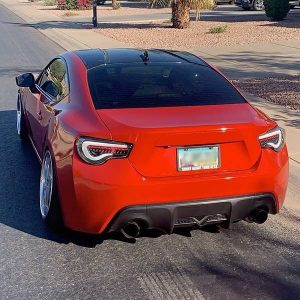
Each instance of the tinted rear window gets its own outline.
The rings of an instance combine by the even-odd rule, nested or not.
[[[220,75],[209,67],[186,63],[150,63],[146,64],[140,63],[132,63],[130,64],[116,64],[101,66],[95,68],[88,71],[88,77],[91,94],[96,109],[123,108],[166,107],[173,106],[191,106],[206,105],[227,104],[244,103],[245,101],[235,88]]]

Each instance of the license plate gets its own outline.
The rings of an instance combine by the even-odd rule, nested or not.
[[[207,169],[215,169],[219,167],[220,163],[219,146],[204,146],[202,147],[195,147],[177,148],[177,163],[178,171],[187,171]]]

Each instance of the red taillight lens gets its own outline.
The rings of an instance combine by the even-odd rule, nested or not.
[[[101,140],[90,138],[79,138],[76,144],[78,153],[83,160],[88,163],[92,164],[96,164],[98,165],[103,163],[110,159],[117,158],[127,158],[132,148],[131,144],[115,142],[113,141]]]
[[[276,151],[278,152],[279,151],[283,148],[285,141],[285,130],[282,128],[278,126],[275,127],[275,128],[259,136],[259,141],[261,145],[262,148],[271,148]]]

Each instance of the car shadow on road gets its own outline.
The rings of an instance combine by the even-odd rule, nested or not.
[[[15,126],[16,120],[16,111],[10,110],[8,111],[0,111],[0,130],[1,134],[0,153],[0,164],[1,168],[0,177],[0,223],[13,229],[18,230],[36,237],[64,244],[71,243],[84,247],[93,248],[107,240],[115,240],[126,243],[135,243],[135,239],[127,239],[120,233],[112,233],[101,235],[96,235],[80,233],[65,229],[60,232],[56,232],[47,227],[44,223],[40,215],[39,206],[39,185],[40,165],[37,159],[30,143],[21,141],[16,132]],[[151,231],[142,234],[145,237],[154,238],[159,237],[161,233]],[[182,231],[181,235],[190,236]]]
[[[46,228],[39,214],[39,204],[38,200],[39,182],[39,176],[40,168],[39,163],[30,144],[21,142],[17,135],[15,127],[16,115],[16,111],[11,110],[7,111],[0,111],[0,130],[1,134],[0,153],[0,163],[1,167],[0,178],[0,223],[20,231],[42,238],[55,241],[61,243],[67,242],[63,237],[57,235]]]
[[[1,168],[0,177],[0,223],[13,229],[18,230],[36,237],[64,244],[71,243],[86,247],[94,247],[98,244],[100,244],[106,239],[118,240],[131,243],[135,241],[125,239],[121,234],[109,234],[102,236],[84,234],[71,231],[66,229],[58,233],[53,231],[45,225],[40,215],[39,206],[39,185],[40,165],[31,145],[29,142],[22,142],[16,132],[15,124],[16,122],[16,111],[10,110],[8,111],[0,111],[0,130],[1,134],[0,153],[0,164]]]
[[[121,233],[112,233],[101,235],[102,236],[80,233],[66,229],[58,233],[53,231],[45,225],[40,215],[39,208],[39,181],[40,165],[37,159],[30,143],[25,143],[21,141],[17,135],[15,128],[16,116],[16,111],[10,110],[8,111],[0,111],[0,130],[1,134],[0,153],[0,164],[2,172],[0,172],[0,223],[13,229],[18,230],[36,237],[64,244],[71,243],[84,247],[93,248],[107,240],[115,240],[127,243],[135,243],[135,239],[125,239]],[[161,236],[160,232],[150,231],[142,234],[143,237],[155,238]],[[190,232],[185,230],[176,232],[183,236],[191,236]]]
[[[53,231],[46,226],[41,218],[39,210],[39,180],[40,166],[38,161],[30,144],[22,142],[17,135],[15,129],[16,113],[13,109],[8,111],[0,111],[0,130],[1,134],[0,153],[0,164],[2,172],[0,172],[0,223],[13,229],[18,230],[36,237],[63,244],[72,243],[84,247],[93,248],[107,240],[113,240],[128,243],[136,243],[134,239],[125,239],[121,233],[115,233],[105,234],[101,236],[80,233],[65,229],[59,233]],[[192,237],[192,229],[177,229],[175,234],[188,238]],[[155,231],[142,232],[141,237],[154,238],[160,237],[162,233]],[[203,227],[201,231],[216,234],[220,232],[218,226]]]
[[[214,274],[226,284],[230,283],[232,291],[251,290],[249,294],[256,295],[261,299],[265,297],[272,299],[298,299],[300,290],[299,279],[299,273],[300,263],[299,258],[287,255],[291,252],[299,253],[300,246],[290,241],[286,241],[285,237],[271,235],[266,235],[264,231],[269,231],[260,227],[250,230],[246,229],[247,224],[239,224],[234,231],[235,240],[234,241],[236,251],[225,251],[221,264],[219,259],[211,260],[208,265],[205,258],[198,257],[194,263],[205,273]],[[248,248],[239,252],[241,242],[248,244]],[[289,223],[292,217],[294,223],[298,221],[292,216],[288,215]],[[256,249],[264,250],[260,253],[261,257],[258,257]],[[276,257],[273,247],[277,249],[277,253],[282,253]],[[281,215],[286,215],[283,211]],[[283,227],[282,229],[288,229]]]

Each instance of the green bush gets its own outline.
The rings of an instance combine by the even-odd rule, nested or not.
[[[209,28],[209,33],[215,34],[216,33],[222,33],[226,31],[227,26],[216,26],[218,27],[213,27]]]
[[[264,0],[264,4],[265,8],[266,16],[274,20],[283,20],[287,15],[290,9],[290,7],[289,0]]]
[[[77,0],[66,0],[66,2],[64,8],[68,10],[75,9],[79,9],[79,6]]]
[[[44,0],[44,5],[47,6],[53,6],[57,4],[56,1],[57,0]]]

